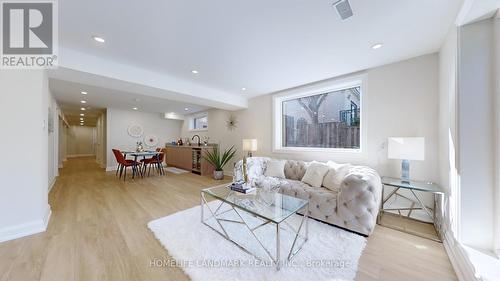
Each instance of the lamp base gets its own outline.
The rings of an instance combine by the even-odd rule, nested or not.
[[[404,182],[409,182],[410,180],[410,167],[409,160],[402,160],[402,167],[401,172],[402,170],[401,179]]]

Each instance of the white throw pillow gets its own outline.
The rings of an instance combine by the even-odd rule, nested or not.
[[[285,175],[284,170],[286,161],[282,160],[272,160],[267,163],[267,167],[265,173],[265,177],[269,177],[285,178]]]
[[[326,162],[329,167],[329,169],[327,173],[324,178],[323,183],[322,185],[326,188],[333,191],[338,191],[343,180],[348,173],[349,172],[350,164],[339,164],[332,161]]]
[[[328,172],[329,168],[328,166],[322,163],[317,162],[313,162],[308,165],[308,166],[306,171],[302,179],[302,182],[306,183],[312,186],[313,187],[321,187],[325,174]]]

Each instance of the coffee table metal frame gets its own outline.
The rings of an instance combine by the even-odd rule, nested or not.
[[[201,222],[213,230],[227,240],[239,247],[240,249],[261,261],[267,260],[259,256],[230,237],[223,225],[222,222],[227,222],[241,224],[249,231],[261,247],[266,253],[268,257],[276,266],[276,270],[280,270],[281,266],[280,251],[280,230],[291,231],[295,236],[291,247],[288,253],[287,260],[290,261],[302,248],[308,239],[308,225],[309,203],[307,200],[304,206],[296,211],[304,210],[304,214],[297,230],[286,221],[292,214],[278,222],[270,219],[262,215],[244,208],[226,200],[217,197],[207,192],[208,188],[201,191]],[[270,250],[266,248],[261,240],[255,233],[256,230],[268,224],[275,224],[276,234],[276,252],[274,256]],[[248,224],[240,213],[242,212],[249,214],[256,218],[260,219],[261,223],[253,227]],[[218,206],[214,211],[209,205],[205,195],[208,195],[220,201]],[[235,213],[240,220],[227,219],[220,216],[232,211]],[[213,217],[222,230],[221,231],[208,224],[207,221]],[[208,218],[204,218],[204,207],[208,208],[210,215]],[[231,209],[221,211],[222,205],[228,205]],[[305,236],[301,236],[300,232],[305,226]],[[297,243],[299,237],[303,239],[299,246]],[[288,228],[283,227],[285,224]],[[227,197],[232,193],[228,193]]]

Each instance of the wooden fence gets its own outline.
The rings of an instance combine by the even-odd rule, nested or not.
[[[287,118],[285,121],[286,130],[284,141],[285,146],[290,147],[310,147],[333,148],[360,148],[360,130],[359,126],[348,126],[344,123],[340,122],[333,122],[313,124],[309,124],[304,120],[298,119],[295,126],[292,118]]]

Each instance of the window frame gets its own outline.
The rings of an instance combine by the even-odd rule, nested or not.
[[[206,112],[202,112],[204,113],[200,113],[192,115],[189,119],[189,131],[194,132],[204,131],[208,131],[209,127],[208,113]],[[205,117],[207,118],[207,128],[202,128],[196,129],[194,124],[196,119],[202,118]]]
[[[362,154],[365,146],[365,130],[366,126],[364,117],[367,109],[364,106],[364,101],[366,93],[366,85],[364,75],[359,75],[349,78],[332,80],[320,83],[317,85],[303,87],[279,94],[273,95],[273,152],[278,153],[316,152],[328,153],[351,154]],[[310,147],[283,147],[283,102],[303,97],[312,96],[341,90],[354,87],[360,87],[360,146],[358,149],[348,148],[332,148]]]

